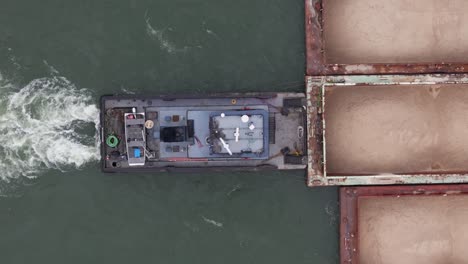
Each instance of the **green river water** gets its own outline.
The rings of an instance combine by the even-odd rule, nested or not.
[[[100,172],[96,128],[99,96],[106,94],[210,93],[215,92],[279,91],[304,92],[305,63],[304,28],[304,1],[292,0],[165,0],[41,0],[0,0],[0,263],[289,263],[338,263],[338,197],[336,188],[306,188],[303,171],[199,173],[125,174],[104,174]]]

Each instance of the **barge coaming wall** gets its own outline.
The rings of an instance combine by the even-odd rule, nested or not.
[[[464,131],[468,129],[465,124],[464,113],[465,105],[464,95],[468,96],[468,74],[433,74],[431,75],[401,75],[385,76],[381,75],[306,77],[308,104],[308,146],[309,150],[308,179],[308,186],[333,185],[366,185],[399,184],[451,183],[468,182],[468,169],[465,165],[464,156],[463,139]],[[420,157],[401,152],[412,142],[405,142],[413,138],[420,140],[415,142],[414,147],[420,148]],[[328,105],[327,97],[334,88],[342,94],[343,102],[336,98]],[[379,104],[371,105],[368,101],[359,99],[362,92],[375,97]],[[349,117],[364,114],[369,114],[368,119],[358,120],[361,124],[354,124]],[[399,126],[390,131],[382,131],[385,127],[381,120],[372,120],[376,117],[383,120],[388,119],[389,125]],[[327,122],[327,112],[337,105],[339,109]],[[369,163],[355,164],[356,166],[340,167],[340,163],[352,164],[358,161],[364,161]],[[391,139],[397,139],[405,143],[398,148]],[[426,158],[427,163],[416,166],[419,158]],[[398,167],[403,157],[407,157],[406,163]],[[360,110],[356,111],[355,104],[363,104]],[[443,148],[453,152],[444,156]],[[342,124],[349,127],[339,127],[338,124]],[[387,89],[389,94],[381,93]],[[444,133],[433,130],[442,129]],[[417,124],[410,123],[417,119]],[[370,145],[365,145],[367,139]],[[354,89],[356,93],[351,96]],[[448,130],[453,129],[453,134]],[[380,144],[384,149],[379,149]],[[388,148],[384,148],[386,142]],[[367,95],[362,93],[363,98]],[[421,131],[426,131],[417,135]]]

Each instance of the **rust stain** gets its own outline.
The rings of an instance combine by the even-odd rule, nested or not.
[[[468,64],[462,64],[438,63],[436,64],[346,64],[322,64],[320,68],[320,72],[314,71],[309,72],[312,75],[355,75],[378,74],[410,74],[433,73],[468,73]]]
[[[306,55],[307,73],[312,72],[322,72],[324,63],[325,63],[323,53],[322,23],[321,25],[322,17],[322,0],[305,0],[305,11],[306,47]],[[313,74],[307,74],[310,75],[315,75]]]
[[[322,110],[322,101],[321,86],[316,85],[312,85],[312,77],[306,77],[308,105],[308,153],[309,159],[308,174],[309,178],[308,183],[309,186],[326,185],[323,181],[324,171],[323,143]]]

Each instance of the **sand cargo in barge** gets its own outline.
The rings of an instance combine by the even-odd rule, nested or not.
[[[250,94],[227,94],[204,96],[105,96],[101,98],[101,135],[102,169],[106,172],[183,170],[196,168],[205,169],[261,169],[265,168],[286,169],[304,169],[307,163],[306,128],[306,103],[305,94],[297,93],[254,93]]]

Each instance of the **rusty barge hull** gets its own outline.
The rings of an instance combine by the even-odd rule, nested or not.
[[[310,76],[306,77],[308,104],[308,146],[309,150],[308,171],[308,186],[337,185],[367,185],[461,183],[468,182],[468,140],[464,140],[468,133],[468,74],[432,74],[430,75],[369,75],[314,77]]]
[[[433,73],[468,73],[468,28],[464,25],[468,24],[468,18],[465,14],[468,10],[468,2],[462,0],[452,1],[426,0],[402,0],[388,1],[356,0],[305,0],[305,9],[306,43],[307,55],[307,75],[355,75],[378,74],[410,74]]]
[[[346,264],[358,263],[362,264],[409,263],[468,263],[468,254],[464,247],[465,243],[468,239],[468,225],[466,221],[468,209],[468,185],[462,184],[460,185],[425,185],[397,186],[345,187],[340,190],[340,253],[341,263]]]

